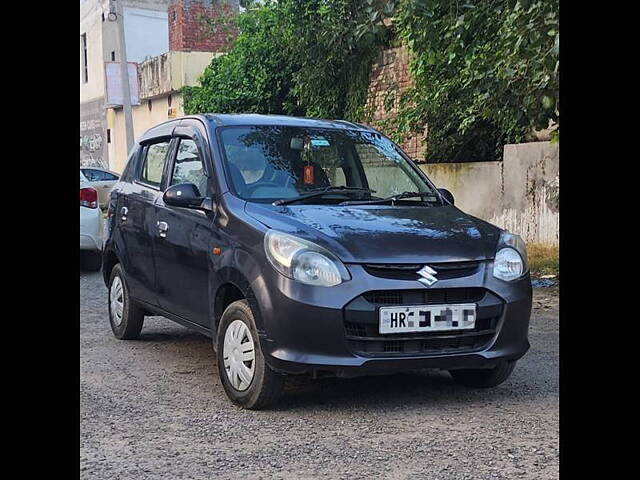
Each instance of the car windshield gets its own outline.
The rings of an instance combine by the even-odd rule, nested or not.
[[[243,199],[256,202],[269,202],[296,198],[316,192],[322,193],[302,199],[305,203],[340,203],[346,200],[370,200],[381,199],[408,192],[423,193],[401,201],[405,203],[414,204],[438,201],[438,196],[400,153],[393,143],[376,132],[356,130],[294,127],[286,126],[253,126],[249,127],[226,127],[221,129],[220,136],[226,159],[226,169],[236,194]]]

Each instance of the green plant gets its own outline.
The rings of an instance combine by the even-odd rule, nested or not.
[[[558,247],[544,244],[530,243],[527,246],[529,268],[532,275],[538,277],[544,275],[554,275],[559,277],[559,251]]]
[[[293,76],[294,94],[308,116],[325,118],[343,118],[356,121],[361,119],[367,96],[371,67],[380,47],[388,40],[388,30],[383,23],[385,18],[393,12],[393,2],[385,2],[378,0],[308,0],[303,2],[295,1],[284,2],[286,6],[286,16],[290,25],[288,42],[291,47],[292,60],[298,67]]]
[[[428,125],[427,156],[429,161],[484,160],[499,158],[503,144],[522,141],[533,129],[546,129],[551,121],[559,125],[558,90],[559,48],[558,0],[533,1],[527,0],[479,0],[455,1],[433,0],[403,0],[397,13],[396,25],[402,39],[412,53],[411,72],[415,84],[403,96],[394,134],[397,140]]]
[[[361,119],[366,98],[371,66],[379,48],[387,40],[387,29],[384,25],[384,19],[393,12],[393,3],[380,0],[309,0],[302,2],[294,0],[282,0],[258,5],[232,19],[239,34],[226,55],[215,58],[202,75],[199,86],[183,88],[185,113],[214,112],[247,112],[278,113],[329,118]],[[213,32],[228,27],[223,19],[202,19]]]
[[[240,32],[227,54],[214,58],[201,77],[199,86],[187,87],[182,90],[184,97],[184,108],[186,113],[216,112],[221,113],[244,112],[302,114],[302,110],[296,108],[296,102],[292,95],[291,79],[295,66],[289,62],[289,53],[281,26],[281,18],[278,4],[268,4],[231,18],[235,25]],[[207,22],[210,28],[215,28],[215,23]]]
[[[427,129],[427,159],[432,162],[453,161],[496,160],[501,157],[504,144],[523,141],[534,129],[545,129],[553,121],[558,127],[552,134],[553,141],[559,141],[559,102],[558,92],[559,46],[558,0],[533,1],[529,0],[288,0],[268,1],[263,4],[248,1],[250,9],[238,16],[203,19],[212,32],[239,32],[226,55],[214,59],[202,76],[200,86],[183,89],[186,113],[213,112],[261,112],[368,121],[370,112],[365,111],[372,64],[379,51],[393,40],[387,24],[392,16],[399,40],[411,51],[411,75],[414,85],[402,93],[392,88],[385,97],[384,105],[388,110],[398,104],[398,115],[376,125],[398,142]]]

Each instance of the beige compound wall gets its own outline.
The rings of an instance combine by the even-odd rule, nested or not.
[[[504,162],[485,162],[420,165],[437,187],[446,188],[452,192],[457,206],[466,212],[522,236],[526,241],[558,246],[559,240],[559,145],[548,142],[533,142],[504,146]]]
[[[141,104],[132,107],[132,113],[134,129],[134,137],[136,140],[147,130],[152,127],[168,120],[173,117],[169,115],[169,105],[168,101],[169,95],[163,95],[153,99],[147,100],[143,100]],[[126,138],[124,128],[124,116],[122,108],[107,110],[107,123],[108,127],[111,131],[111,140],[108,145],[109,153],[109,168],[114,171],[120,173],[124,168],[127,157],[126,144]],[[175,116],[178,117],[184,115],[182,104],[182,98],[177,92],[171,93],[171,108],[175,108]],[[151,104],[151,109],[149,109],[149,101]]]

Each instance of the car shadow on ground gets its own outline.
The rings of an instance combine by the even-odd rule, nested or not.
[[[467,404],[501,402],[506,398],[525,397],[530,400],[534,397],[554,395],[552,391],[539,389],[540,380],[526,375],[522,367],[517,366],[513,374],[503,385],[488,389],[477,389],[465,387],[455,383],[448,372],[440,370],[420,370],[397,374],[349,378],[326,377],[314,379],[310,376],[287,376],[284,393],[278,403],[268,410],[281,412],[312,409],[325,410],[365,408],[384,410],[417,406],[448,406],[455,407]],[[147,354],[161,356],[166,363],[183,362],[188,357],[193,364],[193,369],[200,373],[203,382],[215,381],[217,388],[211,390],[213,395],[224,395],[221,389],[216,362],[209,337],[178,327],[161,325],[166,321],[159,316],[159,322],[149,326],[146,334],[144,328],[139,341],[163,348],[147,350]]]
[[[88,269],[84,262],[87,261],[81,257],[80,260],[80,269],[79,267],[81,277],[89,275],[96,274],[102,275],[102,270],[97,271]]]
[[[448,372],[440,370],[428,370],[387,375],[350,378],[337,378],[313,379],[309,377],[288,377],[284,394],[279,403],[272,408],[273,411],[293,411],[310,407],[328,410],[362,408],[374,410],[404,409],[416,406],[459,406],[463,404],[484,403],[511,396],[512,388],[508,381],[501,386],[491,389],[473,389],[456,384]]]

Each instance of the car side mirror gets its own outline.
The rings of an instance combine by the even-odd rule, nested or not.
[[[452,205],[454,205],[454,196],[449,190],[442,188],[437,189],[444,199]]]
[[[163,195],[163,200],[166,205],[178,207],[198,209],[208,211],[213,211],[213,203],[210,198],[202,197],[197,186],[191,183],[182,183],[167,188]]]

